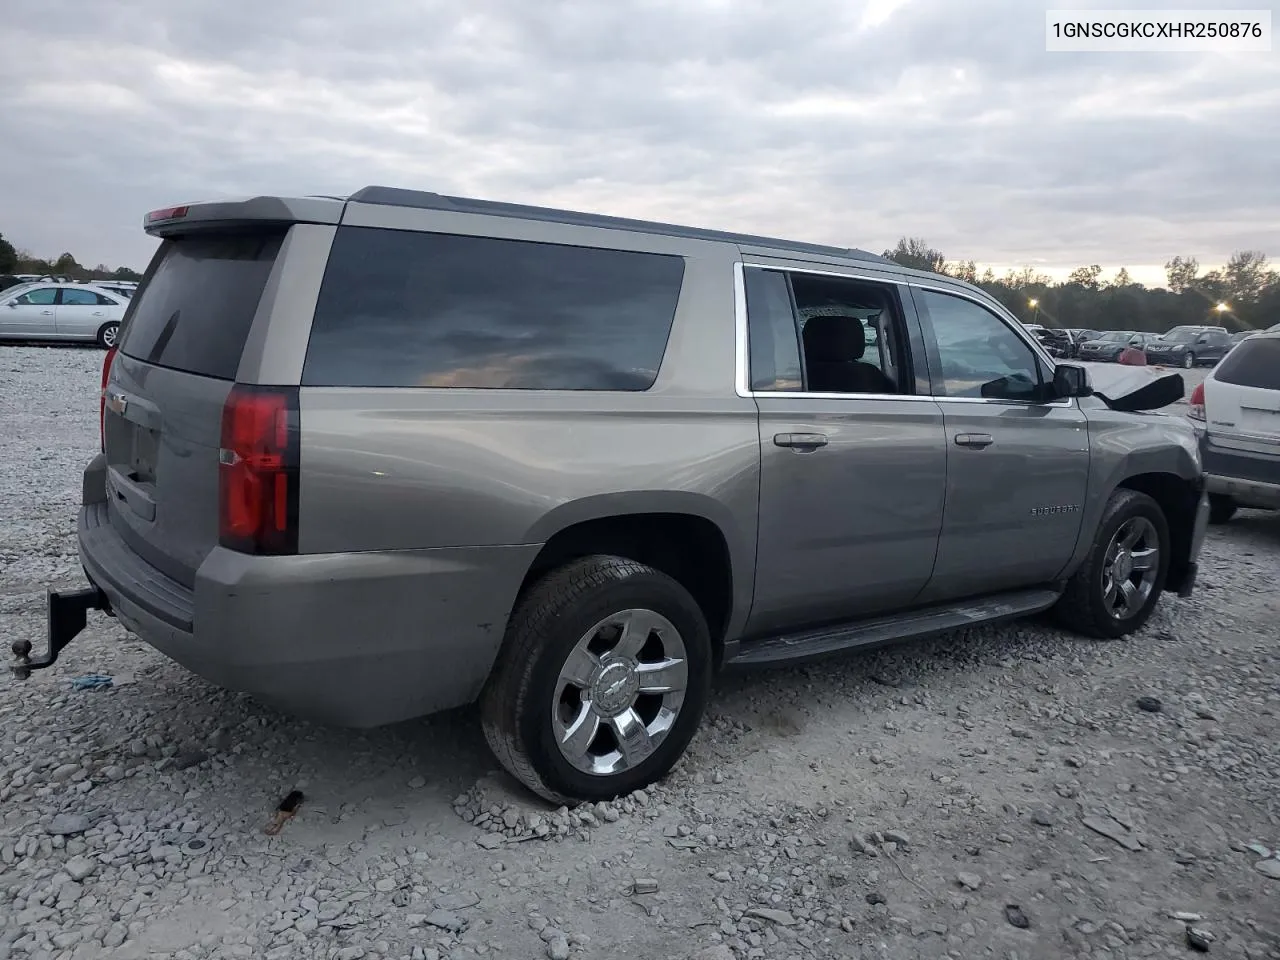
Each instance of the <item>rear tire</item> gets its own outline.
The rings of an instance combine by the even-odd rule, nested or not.
[[[97,334],[96,341],[99,346],[105,349],[113,348],[116,344],[118,337],[120,323],[112,321],[102,325]]]
[[[593,556],[576,560],[544,576],[522,595],[510,619],[501,651],[480,699],[483,728],[490,748],[504,768],[534,792],[555,803],[608,800],[637,790],[663,777],[683,755],[700,722],[709,694],[712,670],[712,646],[705,616],[689,592],[671,577],[647,565],[616,556]],[[658,664],[669,665],[660,677],[655,671]],[[664,688],[658,692],[645,692],[644,686]]]
[[[1216,525],[1226,524],[1233,518],[1238,508],[1236,502],[1229,496],[1218,494],[1209,494],[1210,505],[1209,522]]]
[[[1115,639],[1136,631],[1148,620],[1163,590],[1168,570],[1170,537],[1166,517],[1154,499],[1137,491],[1121,488],[1113,492],[1105,508],[1087,558],[1071,579],[1054,609],[1057,619],[1070,630],[1098,639]],[[1126,546],[1125,541],[1136,532],[1137,538]],[[1143,563],[1151,564],[1145,569],[1140,568]],[[1127,608],[1118,611],[1123,602]]]

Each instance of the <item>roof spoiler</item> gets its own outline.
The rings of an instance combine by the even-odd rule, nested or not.
[[[346,202],[339,198],[258,196],[195,202],[156,209],[145,215],[143,222],[144,230],[150,235],[162,237],[212,230],[225,229],[229,226],[248,226],[301,223],[338,224]]]

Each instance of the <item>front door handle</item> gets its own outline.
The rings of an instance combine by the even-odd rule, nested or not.
[[[53,315],[53,311],[49,310],[43,310],[45,311],[41,311],[41,315],[47,316],[51,316]]]
[[[776,434],[773,439],[775,444],[780,447],[786,447],[802,449],[815,449],[827,445],[828,439],[825,435],[809,433],[792,433],[788,434]]]
[[[964,434],[957,434],[954,439],[956,444],[961,446],[980,449],[992,445],[994,441],[992,436],[988,434],[972,433],[966,433]]]

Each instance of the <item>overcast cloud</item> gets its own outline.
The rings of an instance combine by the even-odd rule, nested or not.
[[[143,211],[186,200],[264,192],[344,194],[377,183],[882,249],[904,234],[922,236],[950,257],[1055,270],[1095,262],[1158,281],[1160,263],[1179,252],[1216,265],[1238,248],[1262,249],[1280,259],[1280,56],[1269,54],[1049,54],[1044,51],[1044,4],[1015,0],[462,0],[450,4],[408,0],[8,0],[0,29],[0,231],[18,246],[48,257],[69,249],[83,262],[144,266],[154,244],[139,229]],[[1215,3],[1127,0],[1105,7],[1212,7]]]

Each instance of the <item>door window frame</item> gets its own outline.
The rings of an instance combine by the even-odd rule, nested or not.
[[[938,403],[969,403],[1011,405],[1021,407],[1055,407],[1064,408],[1076,406],[1075,397],[1052,400],[1029,400],[977,397],[953,397],[945,395],[945,383],[941,374],[942,366],[937,339],[926,304],[915,303],[920,323],[925,332],[925,339],[931,376],[930,397]],[[1047,384],[1052,382],[1056,364],[1036,338],[1028,333],[1014,317],[1005,315],[997,309],[995,304],[988,303],[966,291],[945,285],[922,282],[908,282],[910,289],[950,296],[965,300],[989,313],[1028,348],[1039,365],[1042,382]]]
[[[775,397],[795,399],[849,400],[932,401],[925,336],[905,278],[890,274],[878,275],[856,270],[822,269],[816,266],[772,263],[743,260],[734,263],[735,332],[736,358],[735,385],[738,396],[746,398],[766,398]],[[791,275],[821,276],[881,286],[895,299],[903,336],[897,337],[904,352],[901,372],[911,392],[891,393],[817,392],[802,390],[756,390],[751,387],[750,334],[746,290],[746,269],[776,272]],[[807,377],[803,347],[799,342],[800,331],[793,298],[792,306],[802,373]]]
[[[1040,343],[1032,336],[996,300],[990,302],[964,289],[901,275],[868,273],[854,268],[846,270],[823,269],[815,265],[767,263],[745,258],[734,263],[735,361],[735,388],[738,396],[746,398],[776,397],[814,399],[919,401],[939,403],[967,403],[1066,408],[1077,406],[1075,398],[1044,401],[987,398],[935,396],[933,391],[942,389],[941,359],[931,321],[913,296],[915,289],[959,297],[989,312],[1027,346],[1041,366],[1046,382],[1051,382],[1057,365]],[[797,391],[753,390],[751,384],[748,318],[745,277],[745,269],[826,276],[879,284],[895,289],[907,336],[908,360],[915,380],[913,392],[892,394],[819,393]]]

